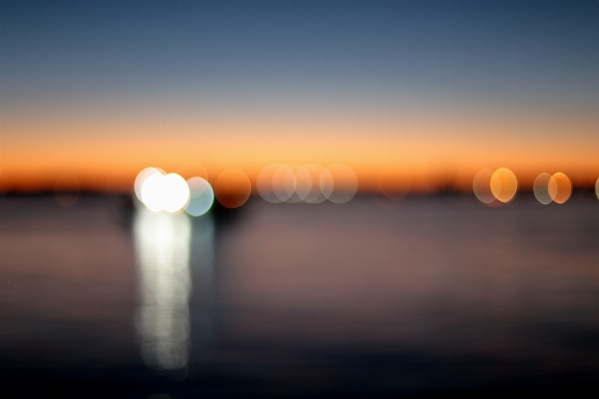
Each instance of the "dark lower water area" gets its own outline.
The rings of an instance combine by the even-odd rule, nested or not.
[[[408,397],[528,392],[570,392],[599,387],[599,201],[578,196],[561,205],[544,205],[524,196],[502,207],[488,207],[466,197],[422,197],[393,202],[362,196],[346,204],[271,204],[255,199],[238,211],[210,213],[197,218],[157,214],[137,208],[126,212],[116,197],[85,195],[69,208],[63,208],[50,196],[6,197],[0,201],[0,388],[8,397],[42,397],[52,394],[64,397],[158,398],[233,397]]]

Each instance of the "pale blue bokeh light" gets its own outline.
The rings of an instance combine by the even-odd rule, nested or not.
[[[185,210],[189,214],[196,217],[205,214],[211,207],[214,201],[214,191],[208,182],[204,179],[200,177],[193,177],[187,181],[190,191],[190,202]]]

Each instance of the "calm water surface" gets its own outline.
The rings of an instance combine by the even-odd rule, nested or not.
[[[289,395],[294,396],[387,396],[481,390],[596,386],[599,376],[599,202],[575,198],[563,205],[543,206],[523,196],[511,205],[491,209],[468,199],[408,199],[395,205],[364,197],[343,205],[253,204],[229,217],[161,216],[138,211],[128,221],[119,216],[113,198],[83,197],[71,208],[62,208],[50,197],[7,197],[0,204],[0,380],[14,396],[36,395],[51,390],[73,395],[139,397],[167,394],[172,397]]]

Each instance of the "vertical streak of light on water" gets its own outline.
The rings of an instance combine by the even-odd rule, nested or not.
[[[188,303],[191,289],[190,269],[189,265],[191,232],[192,226],[188,216],[184,213],[173,215],[165,213],[153,213],[145,209],[141,209],[136,213],[133,227],[140,283],[141,302],[138,315],[137,324],[141,340],[141,356],[148,366],[155,369],[170,370],[179,370],[187,368],[189,340],[189,307]]]

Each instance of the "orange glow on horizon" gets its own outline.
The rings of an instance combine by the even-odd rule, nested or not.
[[[72,119],[56,116],[45,118],[27,118],[16,116],[4,117],[2,124],[2,139],[0,151],[0,187],[5,190],[28,192],[52,189],[57,178],[66,173],[76,176],[82,191],[130,191],[137,173],[150,165],[173,171],[192,171],[196,175],[204,177],[212,184],[222,171],[229,168],[242,169],[251,180],[254,194],[256,177],[263,167],[271,163],[331,165],[339,162],[350,166],[358,177],[360,192],[379,192],[381,184],[391,190],[402,191],[390,177],[394,175],[410,176],[410,193],[424,193],[444,189],[453,189],[471,192],[473,177],[483,168],[507,167],[515,173],[522,190],[530,190],[538,173],[562,171],[570,177],[574,187],[592,187],[599,176],[599,162],[595,149],[599,147],[599,139],[591,122],[572,127],[572,131],[587,139],[587,144],[564,139],[563,125],[552,125],[550,120],[535,125],[529,122],[514,125],[513,120],[492,124],[479,118],[470,123],[467,115],[456,121],[427,120],[420,118],[407,119],[395,125],[361,117],[332,118],[319,122],[293,120],[294,125],[286,124],[287,120],[269,119],[252,124],[242,118],[231,122],[216,117],[206,120],[166,117],[157,124],[157,118],[135,116],[98,120],[85,116]],[[387,177],[380,178],[381,170],[386,170]]]

